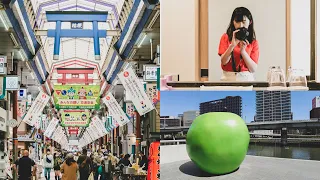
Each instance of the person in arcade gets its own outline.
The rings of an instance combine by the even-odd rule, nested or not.
[[[219,46],[218,54],[221,58],[221,67],[223,71],[221,81],[254,81],[254,77],[253,75],[257,69],[259,57],[259,45],[255,34],[253,17],[251,13],[247,8],[243,7],[237,7],[233,12],[227,32],[222,35]]]

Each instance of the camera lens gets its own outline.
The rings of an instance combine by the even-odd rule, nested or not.
[[[247,40],[247,39],[249,35],[249,30],[248,32],[247,28],[243,27],[241,28],[239,28],[239,30],[236,34],[236,38],[239,40],[243,41]]]

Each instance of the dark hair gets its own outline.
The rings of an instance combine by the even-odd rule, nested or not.
[[[83,154],[87,155],[87,149],[83,149],[82,152]]]
[[[125,159],[129,159],[130,157],[129,153],[128,155],[127,153],[124,158]]]
[[[69,167],[73,162],[77,162],[72,158],[68,158],[66,159],[66,163]]]
[[[233,36],[233,32],[237,29],[235,29],[233,21],[240,22],[242,22],[244,17],[246,17],[250,20],[250,24],[248,28],[249,34],[250,32],[248,39],[249,43],[253,43],[252,42],[257,39],[256,38],[254,27],[254,23],[253,18],[251,13],[247,8],[243,7],[237,7],[233,12],[228,29],[227,28],[227,33],[229,41],[231,41]]]

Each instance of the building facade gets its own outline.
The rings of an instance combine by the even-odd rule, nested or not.
[[[242,114],[242,98],[239,96],[227,96],[227,97],[223,99],[215,100],[207,102],[200,103],[200,114],[203,114],[211,112],[229,112],[234,113],[240,116],[241,118]]]
[[[199,111],[194,110],[192,111],[187,111],[183,113],[183,126],[191,126],[191,125],[195,118],[199,116]]]
[[[170,127],[179,127],[181,126],[181,122],[180,118],[178,118],[171,116],[161,116],[160,119],[160,126],[161,128]]]
[[[316,96],[312,101],[312,107],[313,109],[316,108],[320,107],[320,96]]]
[[[291,92],[287,91],[257,91],[256,94],[256,115],[254,120],[255,122],[274,121],[292,120],[291,103]]]

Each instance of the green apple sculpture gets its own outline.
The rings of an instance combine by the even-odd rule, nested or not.
[[[247,152],[250,139],[249,133],[246,125],[243,119],[236,114],[224,112],[214,112],[201,115],[196,118],[192,124],[187,134],[186,142],[187,152],[191,160],[201,169],[206,172],[217,175],[226,174],[234,171],[239,168],[245,157]]]

